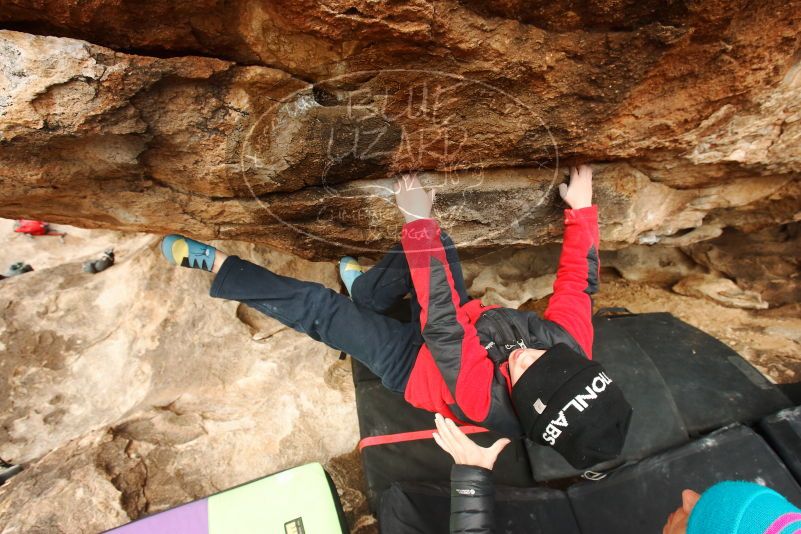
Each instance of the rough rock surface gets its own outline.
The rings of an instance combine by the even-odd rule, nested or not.
[[[706,297],[718,302],[724,306],[749,309],[768,309],[768,303],[763,300],[760,294],[753,291],[744,290],[737,286],[732,280],[709,275],[692,275],[683,279],[673,286],[673,291],[679,294],[696,297]]]
[[[428,182],[439,188],[438,212],[459,244],[485,250],[504,244],[543,244],[557,239],[552,182],[561,179],[556,158],[605,160],[599,174],[599,201],[607,207],[605,241],[609,248],[642,241],[687,245],[717,236],[728,226],[749,231],[792,221],[799,213],[798,173],[801,167],[799,2],[608,2],[533,4],[511,1],[488,7],[473,1],[415,2],[220,2],[80,2],[73,0],[4,0],[0,24],[30,33],[0,32],[0,184],[0,216],[38,216],[85,226],[160,232],[176,229],[203,238],[238,239],[269,244],[313,258],[332,258],[344,250],[376,253],[396,238],[399,218],[387,205],[387,176],[402,170],[429,171]]]
[[[716,239],[697,243],[685,249],[694,260],[712,270],[732,278],[742,288],[755,291],[772,306],[780,306],[801,302],[801,223],[794,223],[764,229],[760,231],[749,233],[729,229]]]
[[[350,453],[359,439],[349,362],[337,360],[338,353],[273,321],[253,319],[238,303],[208,298],[211,277],[207,273],[169,267],[155,248],[157,237],[143,234],[126,237],[110,232],[69,230],[64,245],[56,238],[4,234],[2,249],[33,263],[36,271],[0,282],[0,381],[0,458],[10,463],[34,463],[0,491],[0,532],[92,532],[286,468],[311,461],[323,461]],[[225,248],[283,273],[336,285],[335,265],[314,263],[244,244],[228,243]],[[96,276],[81,271],[81,263],[111,243],[116,247],[117,264]],[[357,488],[348,493],[346,501],[364,507]],[[86,510],[85,517],[76,512],[63,519],[61,509]],[[59,249],[70,261],[53,265]]]

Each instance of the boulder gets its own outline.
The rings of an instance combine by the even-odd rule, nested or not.
[[[779,306],[801,302],[801,228],[801,223],[795,222],[790,224],[771,227],[751,233],[730,229],[726,230],[722,235],[714,239],[697,243],[685,249],[694,260],[700,264],[722,273],[736,281],[738,285],[748,290],[757,292],[772,306]]]
[[[98,531],[304,462],[329,460],[352,452],[359,437],[349,362],[338,360],[339,353],[303,335],[266,319],[259,323],[237,303],[209,298],[211,274],[171,266],[160,256],[156,237],[142,234],[125,237],[96,231],[94,239],[84,243],[83,254],[112,242],[118,259],[113,267],[98,274],[83,273],[78,248],[72,248],[70,261],[0,282],[0,382],[0,459],[26,468],[0,488],[0,532],[71,532]],[[314,263],[245,243],[226,243],[226,249],[283,273],[338,287],[335,264]],[[359,486],[348,494],[358,508]],[[53,242],[39,240],[42,248]]]
[[[673,290],[680,294],[694,297],[709,298],[725,306],[748,309],[767,309],[768,303],[762,300],[761,295],[755,292],[741,289],[734,282],[729,279],[711,275],[692,275],[683,279],[673,286]]]

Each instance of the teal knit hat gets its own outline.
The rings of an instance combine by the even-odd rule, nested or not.
[[[781,495],[773,490],[754,483],[727,481],[712,486],[703,493],[693,509],[689,518],[687,534],[788,534],[801,532],[801,511]]]

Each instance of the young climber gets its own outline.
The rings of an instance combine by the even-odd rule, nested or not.
[[[347,353],[367,366],[389,389],[403,394],[412,405],[493,430],[509,437],[525,436],[554,449],[579,469],[616,457],[622,448],[632,408],[600,364],[591,361],[593,335],[590,295],[598,289],[598,242],[597,207],[592,205],[592,170],[587,166],[571,169],[570,185],[561,185],[560,194],[572,209],[565,210],[565,237],[553,294],[543,319],[533,313],[483,304],[468,297],[454,244],[430,216],[433,196],[422,188],[416,178],[404,177],[396,185],[396,202],[406,221],[399,243],[366,273],[353,258],[343,258],[339,270],[352,299],[317,284],[283,277],[237,257],[229,257],[209,246],[175,234],[165,237],[161,249],[171,263],[216,272],[210,296],[240,301],[331,347]],[[412,321],[405,323],[382,315],[411,292]]]

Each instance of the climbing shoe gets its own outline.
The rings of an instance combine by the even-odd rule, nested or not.
[[[164,237],[161,246],[161,250],[166,259],[172,263],[180,266],[200,269],[212,272],[216,251],[214,247],[177,234],[171,234]]]
[[[15,262],[14,264],[10,265],[7,271],[4,275],[7,278],[33,271],[33,268],[28,264],[24,262]]]
[[[340,276],[349,294],[351,294],[351,288],[353,283],[358,276],[363,275],[364,269],[355,258],[347,256],[340,260],[339,268]]]
[[[91,260],[83,263],[83,271],[94,274],[104,271],[114,264],[115,258],[113,248],[105,249],[103,256],[97,260]]]

